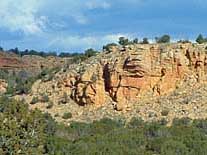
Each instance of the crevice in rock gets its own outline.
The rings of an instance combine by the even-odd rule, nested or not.
[[[108,62],[104,67],[103,70],[103,74],[104,84],[105,90],[106,92],[110,92],[111,87],[110,78],[109,64]]]
[[[117,99],[117,95],[118,91],[121,86],[121,84],[122,78],[120,74],[119,77],[119,82],[116,88],[117,88],[113,96],[113,93],[111,96],[113,100],[113,101],[118,102]]]

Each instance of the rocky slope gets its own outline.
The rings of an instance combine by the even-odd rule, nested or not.
[[[9,81],[11,84],[11,79],[13,79],[13,81],[15,81],[15,77],[18,78],[26,79],[30,77],[35,77],[40,74],[43,70],[47,70],[59,67],[61,68],[66,65],[69,61],[69,58],[51,57],[53,56],[48,57],[44,57],[31,55],[26,55],[22,57],[11,52],[8,52],[0,51],[0,94],[5,93],[9,84],[8,85]],[[13,85],[16,82],[12,82],[12,86]]]
[[[32,88],[32,93],[28,96],[24,97],[29,104],[34,97],[40,98],[38,103],[30,107],[37,108],[50,113],[60,121],[64,120],[60,117],[66,112],[71,112],[74,117],[64,122],[69,122],[73,120],[88,121],[105,117],[116,117],[120,116],[129,118],[135,116],[141,117],[145,120],[152,120],[165,118],[170,121],[176,117],[206,118],[206,114],[207,106],[205,106],[205,99],[207,96],[206,90],[207,64],[207,53],[205,45],[191,44],[192,43],[182,44],[177,43],[175,44],[157,44],[143,45],[139,44],[124,46],[111,46],[108,51],[103,52],[97,56],[91,58],[86,61],[76,65],[72,65],[56,74],[51,81],[44,82],[42,81],[37,81]],[[49,101],[53,103],[53,107],[46,109],[47,105],[41,102],[42,96],[48,96]]]
[[[11,52],[6,52],[0,51],[0,69],[5,69],[10,71],[14,71],[18,72],[24,70],[31,73],[31,74],[35,74],[33,75],[40,73],[42,69],[47,68],[53,68],[59,66],[63,66],[66,62],[67,60],[57,57],[45,57],[45,58],[40,56],[26,55],[22,57],[19,56]]]

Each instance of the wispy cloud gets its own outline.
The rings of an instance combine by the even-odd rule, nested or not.
[[[194,38],[199,33],[206,33],[205,29],[207,25],[205,16],[207,13],[206,8],[207,0],[168,0],[164,1],[152,0],[83,0],[6,0],[0,0],[0,39],[1,46],[6,46],[6,48],[13,48],[17,46],[21,48],[31,48],[49,50],[70,50],[82,51],[83,49],[91,47],[100,49],[104,44],[117,41],[120,36],[133,37],[145,37],[152,38],[167,33],[176,38]]]
[[[72,17],[76,20],[77,23],[82,24],[86,24],[90,21],[89,20],[86,16],[81,13],[78,13],[78,12],[74,14],[69,15]]]
[[[78,0],[74,2],[73,0],[62,0],[61,2],[56,0],[20,0],[1,0],[0,5],[0,27],[2,27],[7,28],[12,31],[22,31],[26,34],[33,34],[40,33],[46,29],[50,19],[49,19],[51,15],[54,12],[61,16],[73,18],[76,22],[80,24],[84,24],[88,23],[89,20],[87,16],[84,12],[85,10],[89,9],[101,8],[106,9],[110,7],[110,3],[104,1],[96,0],[87,0],[89,1]],[[44,10],[44,9],[48,11],[44,11]],[[53,24],[55,24],[54,21]]]
[[[107,9],[111,7],[111,4],[105,1],[101,0],[94,0],[86,2],[86,6],[90,9],[94,9],[99,8]]]
[[[123,37],[132,38],[132,35],[130,34],[107,34],[103,36],[85,36],[83,37],[78,35],[72,36],[64,36],[55,38],[50,41],[49,46],[50,47],[60,47],[66,49],[64,50],[72,49],[76,49],[81,47],[81,51],[82,50],[89,48],[92,48],[101,49],[103,45],[107,44],[108,43],[117,43],[119,37]]]
[[[37,1],[31,0],[23,1],[25,0],[14,0],[16,1],[10,0],[1,0],[0,5],[0,18],[1,22],[0,23],[0,27],[3,27],[8,29],[12,31],[17,31],[21,30],[22,31],[26,34],[31,34],[38,33],[42,32],[42,30],[45,26],[46,17],[44,16],[37,16],[36,14],[41,4],[42,3],[38,0]]]

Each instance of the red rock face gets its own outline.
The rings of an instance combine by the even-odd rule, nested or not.
[[[207,56],[204,51],[199,51],[198,48],[194,48],[191,44],[176,44],[174,45],[134,45],[123,48],[125,49],[110,52],[102,57],[105,63],[96,63],[94,67],[85,68],[85,72],[81,74],[76,74],[81,77],[78,82],[76,79],[76,84],[74,87],[73,99],[81,105],[91,104],[100,105],[105,104],[105,100],[107,93],[113,101],[117,102],[118,106],[123,108],[129,104],[139,101],[140,97],[148,95],[155,96],[164,95],[176,89],[186,76],[191,75],[196,75],[198,82],[204,79],[207,72]]]
[[[0,51],[0,69],[5,69],[9,71],[13,71],[16,73],[23,71],[28,73],[28,75],[35,76],[41,73],[42,69],[48,68],[48,69],[57,67],[61,67],[65,65],[65,62],[68,61],[61,58],[55,57],[48,57],[42,58],[44,57],[38,56],[26,55],[22,57],[11,52],[4,52]]]
[[[26,66],[28,65],[24,63],[16,58],[0,58],[0,68],[22,68]]]

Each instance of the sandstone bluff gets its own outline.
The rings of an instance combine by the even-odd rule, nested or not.
[[[72,120],[76,120],[85,121],[86,119],[91,120],[106,116],[111,117],[121,113],[125,116],[133,117],[134,115],[142,117],[146,120],[153,119],[159,119],[166,117],[170,120],[176,117],[188,117],[195,118],[199,117],[206,118],[206,112],[204,107],[205,97],[207,97],[205,84],[207,79],[207,50],[204,44],[201,45],[189,43],[184,44],[180,43],[170,44],[138,44],[123,46],[112,46],[98,55],[78,64],[71,65],[65,69],[63,69],[55,75],[51,81],[45,82],[38,80],[33,86],[31,94],[25,98],[29,103],[34,96],[39,97],[43,94],[47,94],[49,98],[54,104],[52,109],[46,109],[44,104],[31,105],[32,108],[39,108],[52,114],[58,116],[67,110],[74,114]],[[67,104],[61,105],[65,95],[68,97]],[[163,110],[168,111],[168,116],[164,116]],[[192,96],[200,93],[200,97]],[[196,99],[200,100],[195,102]]]

